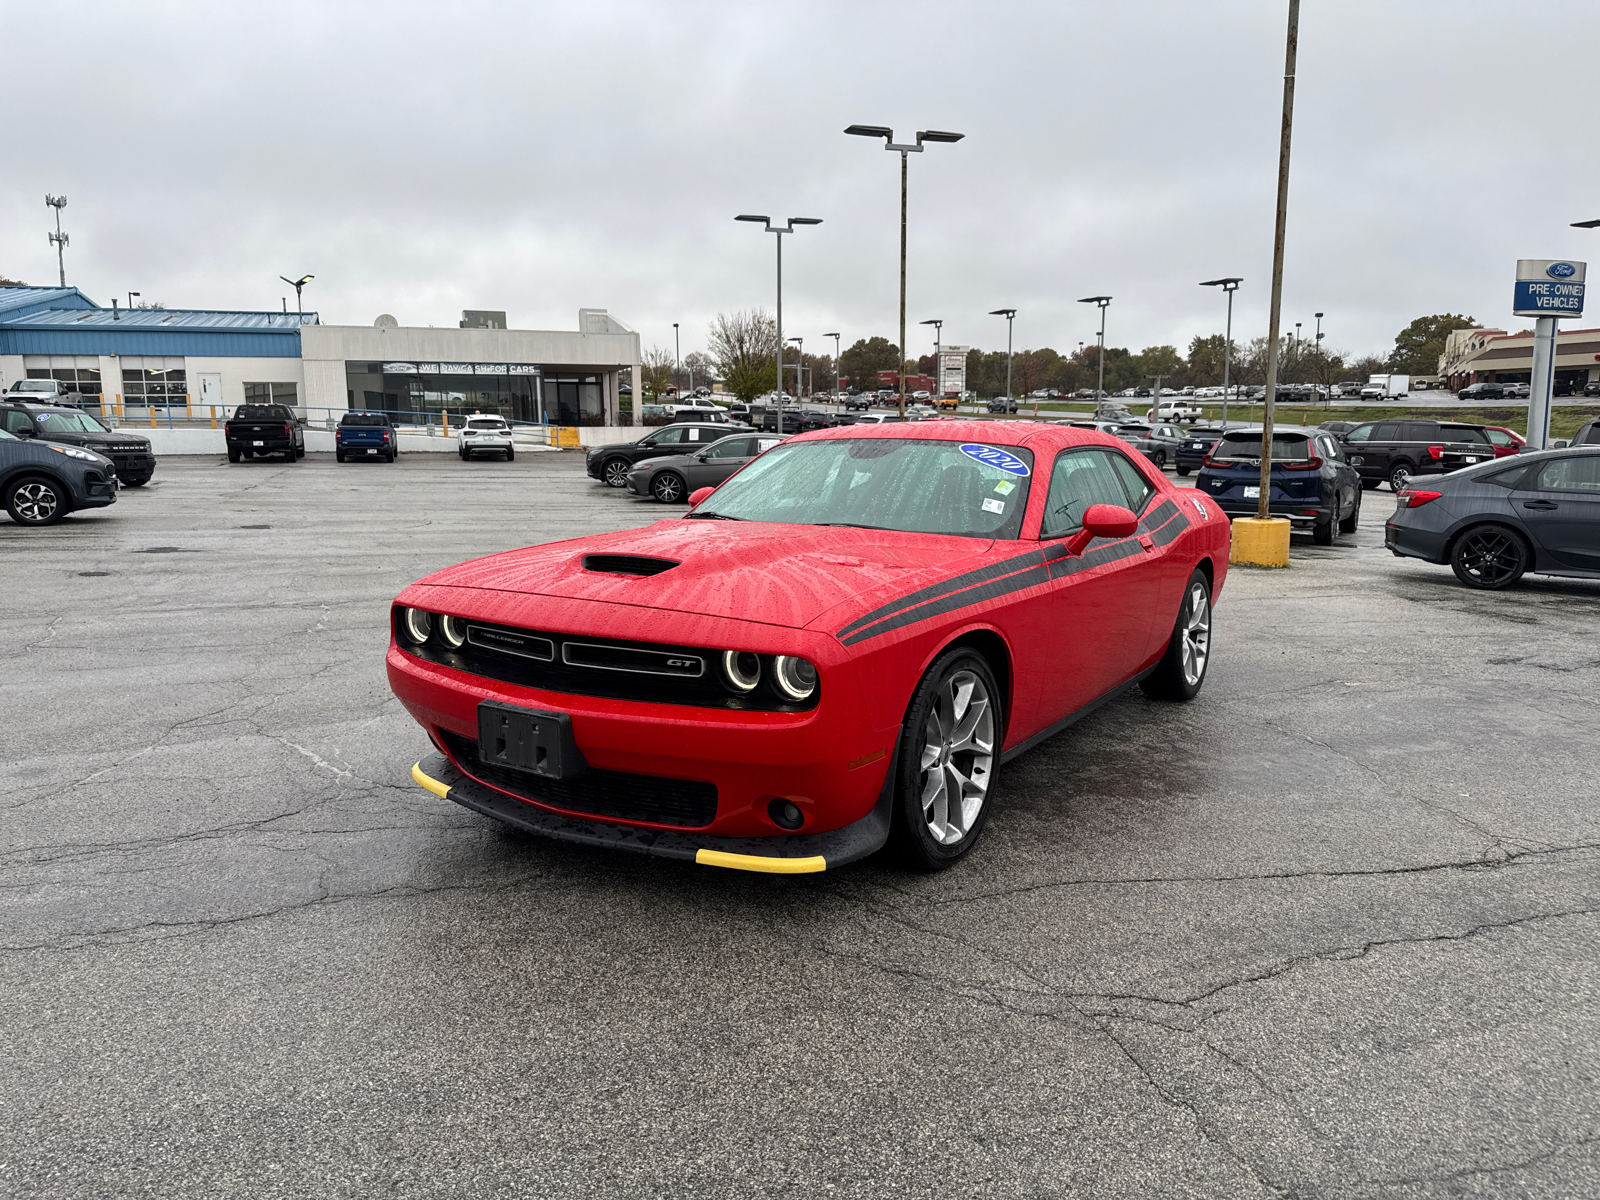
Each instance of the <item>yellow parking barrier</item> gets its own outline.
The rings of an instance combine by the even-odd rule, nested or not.
[[[556,427],[557,437],[556,445],[561,448],[578,448],[581,444],[579,437],[579,430],[575,427]]]
[[[1239,518],[1232,523],[1231,564],[1281,568],[1289,567],[1290,520],[1282,518]]]

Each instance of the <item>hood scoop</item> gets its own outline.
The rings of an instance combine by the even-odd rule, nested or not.
[[[592,572],[645,577],[657,575],[680,565],[677,560],[637,555],[615,554],[589,554],[582,557],[582,568]]]

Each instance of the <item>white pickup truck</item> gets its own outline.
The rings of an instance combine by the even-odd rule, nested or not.
[[[1201,419],[1204,415],[1202,410],[1185,399],[1161,399],[1147,411],[1147,419],[1150,423],[1167,422],[1184,422],[1191,423]]]

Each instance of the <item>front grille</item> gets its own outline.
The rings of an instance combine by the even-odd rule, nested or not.
[[[563,810],[602,817],[687,828],[703,828],[713,822],[717,808],[717,787],[712,783],[593,769],[578,778],[564,781],[549,780],[481,762],[475,741],[440,728],[437,732],[447,751],[461,769],[480,781],[536,803]]]
[[[468,620],[465,644],[453,650],[432,639],[420,646],[408,642],[398,624],[395,629],[397,644],[404,652],[436,664],[510,684],[575,695],[744,711],[801,712],[816,708],[821,688],[802,704],[783,701],[766,683],[747,695],[732,694],[720,681],[720,651],[703,648],[564,635]]]

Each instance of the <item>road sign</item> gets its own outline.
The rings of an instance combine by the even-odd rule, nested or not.
[[[1569,260],[1518,260],[1514,295],[1513,314],[1517,316],[1567,318],[1582,316],[1583,309],[1586,264]]]

